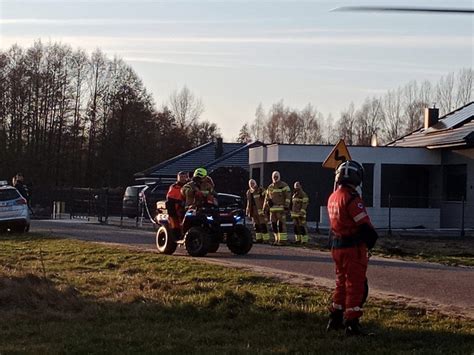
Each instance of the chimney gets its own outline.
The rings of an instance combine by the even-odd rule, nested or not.
[[[438,122],[439,116],[439,109],[434,107],[432,108],[425,108],[424,121],[424,128],[427,129],[431,127]]]
[[[223,139],[219,137],[216,139],[215,146],[215,159],[217,159],[222,156],[224,151],[223,148]]]

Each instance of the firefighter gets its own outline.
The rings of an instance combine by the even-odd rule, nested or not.
[[[335,263],[336,275],[336,287],[334,291],[327,330],[345,329],[346,335],[363,335],[367,334],[361,329],[359,320],[363,312],[362,308],[368,294],[368,287],[366,275],[368,260],[368,252],[374,245],[377,238],[377,234],[370,220],[360,195],[357,190],[362,184],[364,172],[363,167],[355,161],[347,161],[340,164],[336,170],[335,177],[335,184],[336,188],[329,198],[327,207],[330,221],[331,254]]]
[[[289,186],[280,179],[280,174],[277,170],[272,173],[272,182],[267,189],[265,199],[264,208],[270,210],[270,218],[275,239],[275,244],[278,245],[286,244],[287,240],[286,219],[286,214],[289,209],[291,193]]]
[[[185,198],[181,192],[182,187],[189,181],[189,176],[187,172],[180,171],[177,175],[177,181],[169,187],[166,198],[166,207],[168,212],[169,218],[170,228],[173,234],[179,239],[181,235],[181,223],[184,217],[184,208]]]
[[[209,188],[205,185],[209,183],[204,181],[207,176],[207,170],[203,168],[197,168],[194,172],[192,179],[182,187],[181,192],[184,197],[185,205],[185,210],[201,207],[205,205],[207,201],[207,195],[208,189],[203,193],[201,188]]]
[[[308,243],[309,239],[307,234],[306,221],[306,212],[309,201],[307,194],[303,190],[300,182],[298,181],[294,183],[294,192],[292,196],[292,202],[291,217],[293,221],[294,225],[295,242]]]
[[[213,205],[217,206],[217,195],[215,191],[215,185],[213,180],[210,176],[206,174],[206,175],[202,180],[200,187],[201,188],[201,192],[206,201],[206,204]]]
[[[269,242],[269,235],[267,227],[267,222],[264,210],[265,190],[263,187],[259,187],[254,179],[250,179],[248,184],[249,188],[246,193],[247,202],[246,213],[248,217],[252,218],[254,224],[256,239],[257,244],[262,242],[267,243]]]

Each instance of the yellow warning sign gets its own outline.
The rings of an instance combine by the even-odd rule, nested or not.
[[[339,164],[345,161],[350,160],[351,160],[351,157],[348,150],[346,145],[343,139],[340,139],[339,141],[333,149],[325,160],[322,165],[325,168],[329,168],[336,169]]]

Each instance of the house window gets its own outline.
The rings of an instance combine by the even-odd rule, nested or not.
[[[412,208],[430,208],[430,166],[418,165],[386,164],[382,164],[381,179],[381,207]]]
[[[444,195],[444,199],[448,201],[461,201],[466,195],[467,173],[467,167],[464,163],[463,165],[447,165],[443,166]]]

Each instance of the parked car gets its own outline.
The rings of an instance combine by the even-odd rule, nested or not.
[[[7,181],[0,181],[0,232],[9,231],[19,233],[28,232],[30,227],[30,216],[27,201],[18,191],[17,189],[7,184]]]
[[[126,188],[123,198],[122,207],[123,215],[127,216],[130,218],[134,218],[141,215],[142,211],[141,210],[140,199],[141,193],[143,193],[149,211],[151,216],[155,216],[156,212],[156,202],[165,199],[167,191],[169,186],[158,183],[145,185],[133,185]],[[147,212],[143,210],[144,216],[147,216]]]

